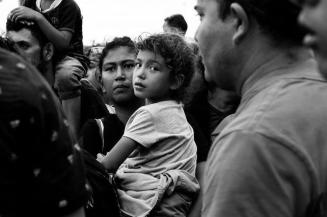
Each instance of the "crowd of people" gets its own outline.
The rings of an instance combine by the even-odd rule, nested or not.
[[[188,26],[182,14],[175,14],[163,19],[162,33],[156,33],[133,40],[126,35],[87,49],[83,46],[82,13],[75,0],[25,0],[7,16],[6,35],[0,38],[0,117],[0,217],[41,216],[66,217],[171,217],[250,217],[327,217],[327,117],[324,113],[327,109],[327,37],[327,27],[324,22],[327,17],[327,0],[197,0],[194,8],[201,20],[193,41],[185,37]]]

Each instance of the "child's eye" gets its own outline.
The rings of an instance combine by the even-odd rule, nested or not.
[[[116,67],[110,66],[112,67],[106,67],[102,70],[104,71],[112,73],[116,70]]]
[[[152,71],[159,71],[158,67],[152,66],[151,66],[148,68]]]
[[[136,68],[140,68],[142,66],[141,63],[135,63],[134,67]]]

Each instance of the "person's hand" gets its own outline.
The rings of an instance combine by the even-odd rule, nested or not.
[[[25,19],[28,20],[37,21],[37,19],[42,15],[38,12],[29,8],[24,6],[20,6],[12,10],[9,15],[8,18],[13,21],[16,22],[19,20]]]
[[[102,163],[103,160],[105,156],[103,154],[99,153],[97,155],[97,161],[101,163]]]

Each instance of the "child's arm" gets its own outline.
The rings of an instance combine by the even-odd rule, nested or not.
[[[68,31],[61,31],[57,29],[40,13],[34,10],[24,6],[20,6],[11,11],[10,15],[10,19],[16,22],[21,19],[24,19],[31,20],[37,23],[37,24],[48,39],[50,41],[54,44],[55,48],[59,50],[59,51],[64,50],[68,48],[72,37],[72,33]]]
[[[104,156],[100,154],[97,155],[97,160],[102,164],[103,164],[106,169],[110,172],[115,172],[119,167],[131,153],[131,152],[137,148],[138,144],[138,143],[131,139],[123,136],[116,144],[111,150],[111,151],[106,154],[106,156]]]

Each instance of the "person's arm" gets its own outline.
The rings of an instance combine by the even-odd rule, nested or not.
[[[40,13],[34,10],[24,6],[20,6],[11,11],[10,15],[10,19],[16,22],[19,20],[24,19],[31,20],[37,23],[40,28],[50,42],[52,42],[57,50],[61,51],[66,49],[69,47],[72,36],[72,33],[68,31],[61,31],[57,29]]]
[[[200,185],[200,191],[195,201],[194,200],[192,206],[188,215],[188,217],[197,217],[201,216],[202,200],[202,196],[203,196],[202,192],[202,188],[204,185],[204,177],[205,161],[201,162],[200,161],[197,165],[196,172],[196,177]]]
[[[97,156],[97,160],[102,164],[103,164],[106,169],[110,172],[115,172],[119,167],[131,153],[131,152],[137,148],[138,144],[138,143],[131,139],[123,136],[116,144],[112,149],[111,151],[106,154],[106,156],[101,155],[103,154],[98,154]]]

